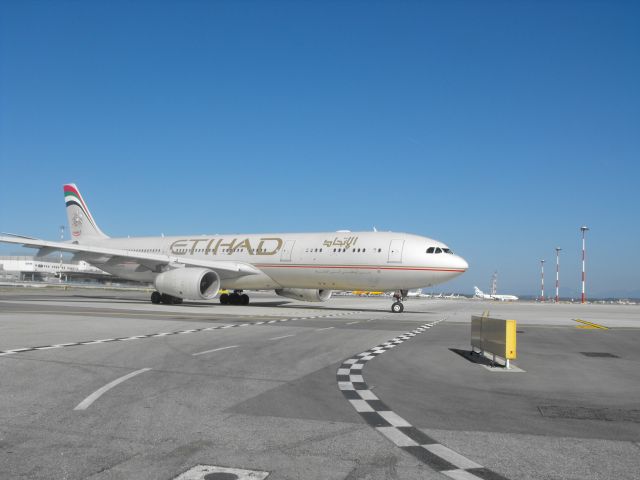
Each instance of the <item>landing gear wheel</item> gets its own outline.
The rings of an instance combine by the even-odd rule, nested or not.
[[[239,296],[239,304],[244,306],[248,305],[250,300],[248,295],[247,294],[243,294]]]
[[[229,294],[225,293],[224,293],[222,294],[221,294],[219,299],[221,304],[224,305],[228,305],[230,302]]]
[[[234,292],[229,295],[229,300],[231,305],[239,305],[240,303],[240,295]]]
[[[172,298],[170,295],[166,294],[161,294],[160,299],[161,303],[169,305],[172,304]]]
[[[159,304],[161,301],[161,295],[158,291],[154,291],[151,295],[151,302],[154,304]]]
[[[404,309],[403,303],[397,301],[393,303],[391,307],[391,311],[395,313],[402,313]]]

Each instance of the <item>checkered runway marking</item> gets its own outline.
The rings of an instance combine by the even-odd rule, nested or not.
[[[291,321],[338,317],[362,313],[358,311],[333,314],[278,319],[267,321],[261,321],[227,325],[221,325],[210,327],[158,333],[126,337],[113,338],[49,345],[44,346],[28,347],[0,351],[0,356],[4,356],[33,351],[72,347],[84,345],[88,345],[101,344],[111,342],[117,342],[132,341],[156,337],[163,337],[173,335],[187,334],[212,331],[233,328],[280,323]]]
[[[421,325],[416,329],[398,336],[346,360],[339,367],[336,374],[339,389],[364,421],[398,447],[412,455],[425,464],[448,477],[455,480],[506,480],[506,478],[459,454],[434,440],[394,412],[370,390],[362,375],[362,370],[368,361],[384,353],[434,326],[440,321]]]

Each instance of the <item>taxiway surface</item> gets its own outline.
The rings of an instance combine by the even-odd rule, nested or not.
[[[335,297],[323,304],[303,304],[268,295],[253,294],[251,306],[241,307],[189,303],[179,306],[150,305],[145,292],[0,290],[0,421],[0,478],[137,479],[173,479],[195,465],[204,464],[269,472],[269,479],[495,478],[522,479],[637,479],[640,471],[640,356],[635,347],[640,340],[640,310],[637,306],[508,304],[462,300],[408,299],[404,314],[391,314],[389,298]],[[343,361],[429,324],[362,366],[363,383],[395,414],[415,428],[413,436],[437,441],[437,457],[422,456],[401,447],[404,436],[371,425],[338,386]],[[464,358],[469,348],[469,316],[484,311],[518,321],[518,361],[521,373],[493,372]],[[607,326],[609,330],[577,328],[576,318]],[[412,431],[398,421],[400,431]]]

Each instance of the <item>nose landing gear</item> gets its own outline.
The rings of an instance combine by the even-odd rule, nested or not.
[[[399,290],[394,293],[393,297],[396,301],[392,305],[390,310],[394,313],[402,313],[404,310],[404,306],[402,302],[407,296],[409,290]]]

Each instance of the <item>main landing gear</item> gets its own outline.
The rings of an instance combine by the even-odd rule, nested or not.
[[[393,296],[395,300],[391,307],[391,311],[394,313],[402,313],[404,310],[404,306],[402,302],[407,296],[409,290],[397,290]]]
[[[166,294],[162,294],[155,290],[151,295],[151,302],[154,304],[159,304],[161,303],[169,305],[177,305],[183,303],[183,298],[176,297]]]
[[[224,293],[220,295],[220,303],[223,305],[240,305],[244,306],[248,305],[250,300],[247,294],[242,293],[242,290],[236,290],[230,294]]]

